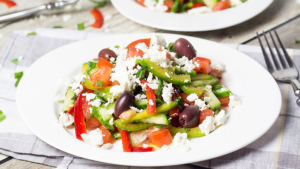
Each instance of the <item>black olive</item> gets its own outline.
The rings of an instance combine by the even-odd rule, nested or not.
[[[182,126],[187,127],[196,127],[194,126],[198,125],[199,121],[199,113],[200,115],[199,107],[195,105],[190,105],[192,106],[189,106],[183,110],[181,114],[179,116],[179,121]]]
[[[186,56],[189,60],[191,60],[196,57],[196,52],[192,44],[187,40],[183,38],[180,38],[176,40],[174,44],[174,49],[175,51],[179,56],[180,57]]]
[[[123,93],[118,99],[115,105],[115,116],[118,117],[119,117],[121,113],[130,109],[130,106],[134,106],[133,105],[135,101],[135,96],[129,92],[127,91]]]
[[[107,48],[103,49],[99,52],[98,57],[100,60],[102,58],[108,61],[110,61],[110,58],[116,58],[117,57],[114,51],[113,51],[109,49],[105,49]]]

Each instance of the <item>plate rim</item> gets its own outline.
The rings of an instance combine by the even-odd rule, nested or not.
[[[106,161],[101,161],[104,159],[95,159],[89,158],[82,156],[75,151],[69,152],[71,151],[65,151],[64,149],[60,148],[59,148],[50,142],[42,136],[39,133],[33,126],[32,127],[29,120],[23,115],[25,115],[23,111],[20,106],[20,88],[18,88],[17,91],[17,95],[16,100],[18,109],[21,116],[23,120],[27,126],[37,137],[53,147],[59,150],[79,157],[90,160],[98,162],[100,162],[117,165],[136,166],[146,166],[150,167],[159,166],[171,166],[184,164],[198,162],[210,159],[215,158],[231,153],[240,149],[252,143],[258,139],[268,131],[274,124],[277,118],[274,119],[267,129],[256,136],[256,138],[251,139],[246,142],[242,145],[231,150],[217,155],[218,156],[208,157],[200,160],[192,160],[184,162],[176,162],[163,164],[143,165],[132,164],[124,163],[113,163]],[[222,46],[233,51],[237,52],[244,57],[252,60],[265,71],[269,74],[267,75],[271,77],[271,76],[266,69],[252,58],[241,52],[233,49],[227,46],[211,41],[199,38],[183,35],[174,34],[166,33],[157,33],[163,35],[179,36],[189,38],[199,39],[205,41],[211,42],[215,45]],[[97,38],[89,39],[81,41],[74,42],[60,47],[53,50],[47,53],[41,57],[32,64],[28,70],[32,68],[36,64],[38,64],[41,59],[46,56],[50,54],[54,51],[59,50],[67,46],[71,46],[76,43],[82,43],[88,41],[102,38],[103,37],[99,37]],[[278,85],[274,79],[275,78],[271,78],[273,79],[272,83],[275,85],[277,90],[273,93],[277,93],[279,97],[279,106],[280,104],[277,114],[276,118],[277,117],[281,111],[282,107],[282,98],[280,90]],[[108,35],[108,37],[113,36],[117,37],[121,35],[128,36],[128,35],[145,36],[151,36],[151,34],[149,33],[137,33],[135,34],[126,34]],[[19,86],[23,86],[22,80],[21,79]],[[28,77],[24,73],[24,77]]]

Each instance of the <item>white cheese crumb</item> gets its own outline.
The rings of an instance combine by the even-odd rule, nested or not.
[[[205,135],[209,135],[210,131],[214,130],[215,129],[214,122],[214,117],[210,116],[207,116],[205,120],[199,125],[199,127],[201,131],[201,133],[205,133]]]
[[[90,105],[94,106],[95,107],[99,107],[101,104],[101,100],[99,99],[95,99],[95,100],[88,103]]]
[[[165,47],[167,44],[163,36],[158,34],[153,33],[151,39],[150,46],[156,46]]]
[[[173,139],[172,145],[177,146],[181,146],[185,145],[190,142],[187,138],[187,133],[182,133],[178,132],[178,134],[177,132]]]
[[[92,100],[96,97],[96,94],[92,93],[83,93],[82,96],[86,96],[86,101],[88,101],[88,102]]]
[[[151,99],[149,99],[149,105],[153,106],[154,104],[153,100]]]
[[[104,16],[104,21],[106,21],[110,20],[113,16],[109,14],[108,14]]]
[[[185,104],[184,102],[184,106],[187,107],[190,105],[186,103]]]
[[[18,62],[19,61],[23,60],[23,56],[19,56],[18,58]]]
[[[112,56],[110,59],[110,62],[114,62],[115,60],[114,56],[113,58]]]
[[[195,100],[195,105],[198,106],[201,111],[209,108],[209,105],[206,105],[205,102],[200,99],[196,99],[198,100]]]
[[[148,148],[149,147],[148,144],[143,144],[142,148],[143,147],[144,148]]]
[[[174,89],[173,88],[172,83],[166,83],[163,88],[162,93],[162,97],[164,101],[168,104],[170,104],[172,100],[172,94],[174,93]]]
[[[144,94],[137,94],[135,97],[135,99],[139,100],[144,99],[146,99],[146,95]]]
[[[185,78],[184,83],[188,83],[189,81],[190,80],[186,79]]]
[[[86,143],[91,145],[94,146],[99,146],[103,144],[103,140],[102,131],[98,128],[96,129],[91,131],[87,134],[81,134],[81,136]]]
[[[212,86],[210,85],[206,85],[206,89],[207,88],[210,90],[212,90]]]
[[[130,109],[135,110],[137,112],[142,112],[144,110],[140,109],[139,109],[133,106],[130,106]]]
[[[238,6],[244,3],[240,0],[230,0],[231,4],[231,6]]]
[[[111,115],[114,113],[114,109],[111,109],[107,110],[107,113]]]
[[[104,104],[106,108],[109,104],[110,104],[114,102],[114,99],[113,98],[109,99],[111,98],[107,98],[107,102]]]
[[[112,117],[109,121],[109,124],[111,125],[115,124],[113,122],[114,119]]]
[[[188,102],[189,101],[192,102],[198,99],[198,98],[197,94],[193,93],[191,94],[187,97]]]
[[[73,124],[74,120],[73,116],[67,113],[65,113],[61,112],[59,116],[59,124],[60,124],[65,127],[67,127]]]
[[[182,66],[181,69],[183,72],[189,72],[189,73],[195,68],[195,64],[194,66],[193,61],[188,59],[188,58],[184,56],[178,59],[176,58],[174,58],[175,63],[179,65],[180,66]]]
[[[169,74],[166,72],[165,71],[165,75],[169,78],[170,78]]]
[[[231,94],[230,93],[229,100],[230,100],[229,103],[229,107],[233,108],[237,106],[242,104],[242,102],[240,98],[235,95]]]
[[[168,7],[164,5],[164,0],[159,0],[158,2],[155,0],[145,0],[144,3],[145,6],[149,9],[154,11],[165,12],[167,9],[168,11]]]
[[[148,51],[148,48],[146,44],[144,43],[139,43],[134,47],[137,49],[141,50],[145,53],[149,52]]]
[[[161,150],[167,150],[169,147],[167,145],[163,145],[161,148]]]
[[[108,143],[104,144],[102,147],[101,145],[101,149],[103,149],[108,150],[112,148],[114,146],[110,143]]]
[[[204,97],[204,101],[206,102],[210,101],[210,97]]]
[[[63,20],[64,22],[68,22],[72,17],[72,15],[66,14],[67,15],[63,15]]]
[[[212,66],[213,68],[219,70],[217,71],[221,72],[225,70],[225,65],[223,63],[219,62],[218,63],[214,63]]]
[[[211,13],[212,11],[212,9],[206,6],[201,6],[203,7],[194,8],[187,11],[188,14],[194,15],[206,13]]]
[[[227,119],[225,114],[225,110],[221,109],[221,111],[216,115],[215,116],[215,125],[217,126],[221,126],[219,125],[225,124],[225,123]]]

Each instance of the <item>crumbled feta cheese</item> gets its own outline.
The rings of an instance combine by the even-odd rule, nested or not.
[[[153,100],[151,99],[149,99],[149,105],[153,106],[154,104]]]
[[[185,104],[184,102],[184,106],[187,107],[190,105],[186,103]]]
[[[198,98],[197,94],[193,93],[191,94],[187,97],[188,102],[189,101],[192,102],[198,99]]]
[[[102,147],[101,145],[101,149],[103,149],[108,150],[112,148],[114,146],[110,143],[108,143],[104,144]]]
[[[146,99],[146,95],[144,94],[137,94],[135,97],[135,99],[139,100],[144,99]]]
[[[186,79],[185,78],[184,83],[188,83],[189,81],[190,80]]]
[[[96,99],[92,101],[87,104],[91,105],[95,107],[99,107],[101,104],[101,100],[100,99]]]
[[[65,113],[61,112],[59,116],[59,124],[64,125],[62,126],[67,127],[73,124],[74,120],[73,116],[67,113]]]
[[[163,36],[158,34],[153,33],[151,39],[150,46],[154,46],[165,47],[167,44]]]
[[[55,101],[59,102],[63,102],[65,99],[65,95],[59,94],[55,97]]]
[[[165,68],[167,67],[171,67],[172,65],[172,61],[169,61],[171,60],[167,58],[167,50],[163,49],[160,48],[162,47],[155,45],[154,46],[150,46],[150,49],[149,47],[148,52],[143,55],[143,58],[149,58],[150,60],[151,61],[156,63],[160,66]]]
[[[225,69],[225,65],[223,63],[219,62],[218,63],[214,63],[212,67],[215,69],[216,69],[220,72],[224,71]]]
[[[212,11],[212,9],[206,6],[201,6],[203,7],[194,8],[187,11],[188,14],[194,15],[206,13],[211,13]]]
[[[165,83],[165,84],[162,91],[162,97],[164,101],[168,104],[170,104],[170,103],[172,100],[172,94],[174,93],[174,89],[173,88],[172,83]]]
[[[108,112],[107,113],[112,115],[114,113],[114,109],[110,109],[106,111]]]
[[[178,134],[177,132],[173,139],[172,145],[177,146],[182,146],[187,144],[188,142],[189,144],[189,140],[187,138],[187,133],[182,133],[178,132]]]
[[[163,145],[161,148],[161,150],[167,150],[169,147],[167,145]]]
[[[88,102],[92,100],[96,97],[96,94],[92,93],[83,93],[82,96],[86,96],[86,101],[88,101]]]
[[[141,50],[145,53],[149,52],[148,51],[148,48],[146,44],[144,43],[138,43],[135,47],[136,49],[140,49]]]
[[[81,136],[86,143],[91,145],[94,146],[98,146],[103,144],[103,140],[102,131],[98,128],[96,129],[91,131],[87,134],[81,134]]]
[[[109,124],[111,125],[115,124],[113,122],[114,119],[112,117],[109,121]]]
[[[174,58],[175,63],[179,65],[180,66],[182,66],[181,69],[183,72],[187,72],[189,73],[195,68],[195,64],[194,66],[193,61],[188,59],[188,58],[184,56],[182,57],[178,59],[179,58]]]
[[[112,56],[110,59],[110,62],[114,62],[115,60],[114,56],[113,58]]]
[[[144,89],[146,88],[146,85],[147,85],[154,90],[158,89],[158,84],[159,82],[157,78],[155,79],[153,79],[153,74],[151,73],[149,73],[147,80],[148,84],[145,84],[141,87]]]
[[[63,20],[64,22],[68,22],[72,17],[72,15],[66,14],[67,15],[63,15]]]
[[[165,74],[169,79],[170,77],[170,76],[166,71]]]
[[[123,87],[119,85],[114,85],[116,86],[112,86],[110,90],[110,94],[111,92],[113,95],[114,96],[118,96],[122,94],[122,92],[123,94],[125,90],[124,87]]]
[[[200,64],[198,62],[194,62],[194,64],[196,67],[200,67]]]
[[[205,102],[200,99],[196,99],[198,100],[195,100],[195,105],[198,106],[201,111],[209,108],[209,105],[206,105]]]
[[[244,3],[240,0],[230,0],[231,4],[231,6],[238,6]]]
[[[104,16],[104,21],[106,21],[110,20],[113,16],[108,14]]]
[[[148,144],[143,144],[142,148],[143,147],[144,148],[148,148],[149,147]]]
[[[204,101],[206,102],[210,101],[210,97],[204,97]]]
[[[219,125],[225,124],[225,123],[227,119],[225,114],[225,110],[221,109],[221,110],[218,114],[214,116],[215,118],[215,125],[217,126],[221,126]]]
[[[240,98],[235,95],[231,94],[229,96],[229,101],[230,99],[229,103],[229,107],[233,108],[237,106],[242,104],[242,102]]]
[[[19,56],[18,58],[18,62],[19,61],[23,60],[23,56]]]
[[[191,150],[191,148],[187,146],[185,146],[181,148],[182,153],[183,152],[187,152]]]
[[[107,98],[107,102],[104,104],[106,108],[109,104],[110,104],[114,102],[114,99],[112,98]]]
[[[207,116],[205,120],[199,125],[199,127],[201,131],[201,133],[205,133],[205,135],[209,135],[210,131],[214,130],[215,129],[214,122],[214,117],[210,116]]]
[[[159,0],[158,2],[155,0],[145,0],[144,3],[145,6],[149,9],[155,11],[164,12],[168,10],[168,7],[164,5],[164,0]]]
[[[144,110],[140,109],[139,109],[133,106],[130,106],[130,109],[135,110],[137,112],[142,112]]]
[[[210,85],[206,85],[206,89],[207,88],[210,90],[212,90],[212,86]]]

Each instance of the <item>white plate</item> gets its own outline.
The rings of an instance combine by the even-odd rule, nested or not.
[[[43,56],[30,67],[24,75],[19,85],[17,93],[17,100],[18,108],[24,121],[34,134],[47,143],[58,149],[77,156],[92,160],[114,164],[136,166],[160,166],[175,165],[200,161],[209,159],[224,155],[237,150],[249,144],[257,139],[265,133],[272,125],[278,116],[281,106],[281,95],[278,87],[276,83],[269,73],[260,65],[255,61],[247,56],[237,51],[210,41],[186,36],[167,34],[161,34],[166,38],[167,42],[173,42],[180,37],[184,37],[190,41],[198,52],[198,56],[211,58],[213,62],[223,62],[226,66],[226,71],[223,75],[223,83],[235,94],[241,97],[243,104],[227,112],[231,114],[226,124],[222,126],[208,136],[200,138],[193,139],[190,145],[191,149],[189,152],[183,153],[181,148],[176,148],[146,153],[128,153],[122,152],[121,141],[115,143],[113,150],[105,150],[91,146],[83,142],[76,139],[72,129],[67,130],[57,123],[59,110],[60,105],[54,101],[55,96],[61,92],[61,87],[59,82],[62,77],[69,77],[79,74],[82,64],[96,57],[99,51],[103,48],[115,45],[126,44],[138,39],[151,37],[151,34],[124,34],[122,35],[111,35],[95,39],[87,40],[78,42],[61,47]]]
[[[169,13],[152,11],[140,5],[133,0],[111,0],[112,3],[117,10],[123,15],[129,19],[140,24],[147,26],[166,30],[175,31],[205,31],[216,30],[220,29],[225,28],[239,24],[252,18],[260,13],[266,9],[274,0],[249,0],[243,4],[237,7],[217,12],[196,15],[182,14]]]

